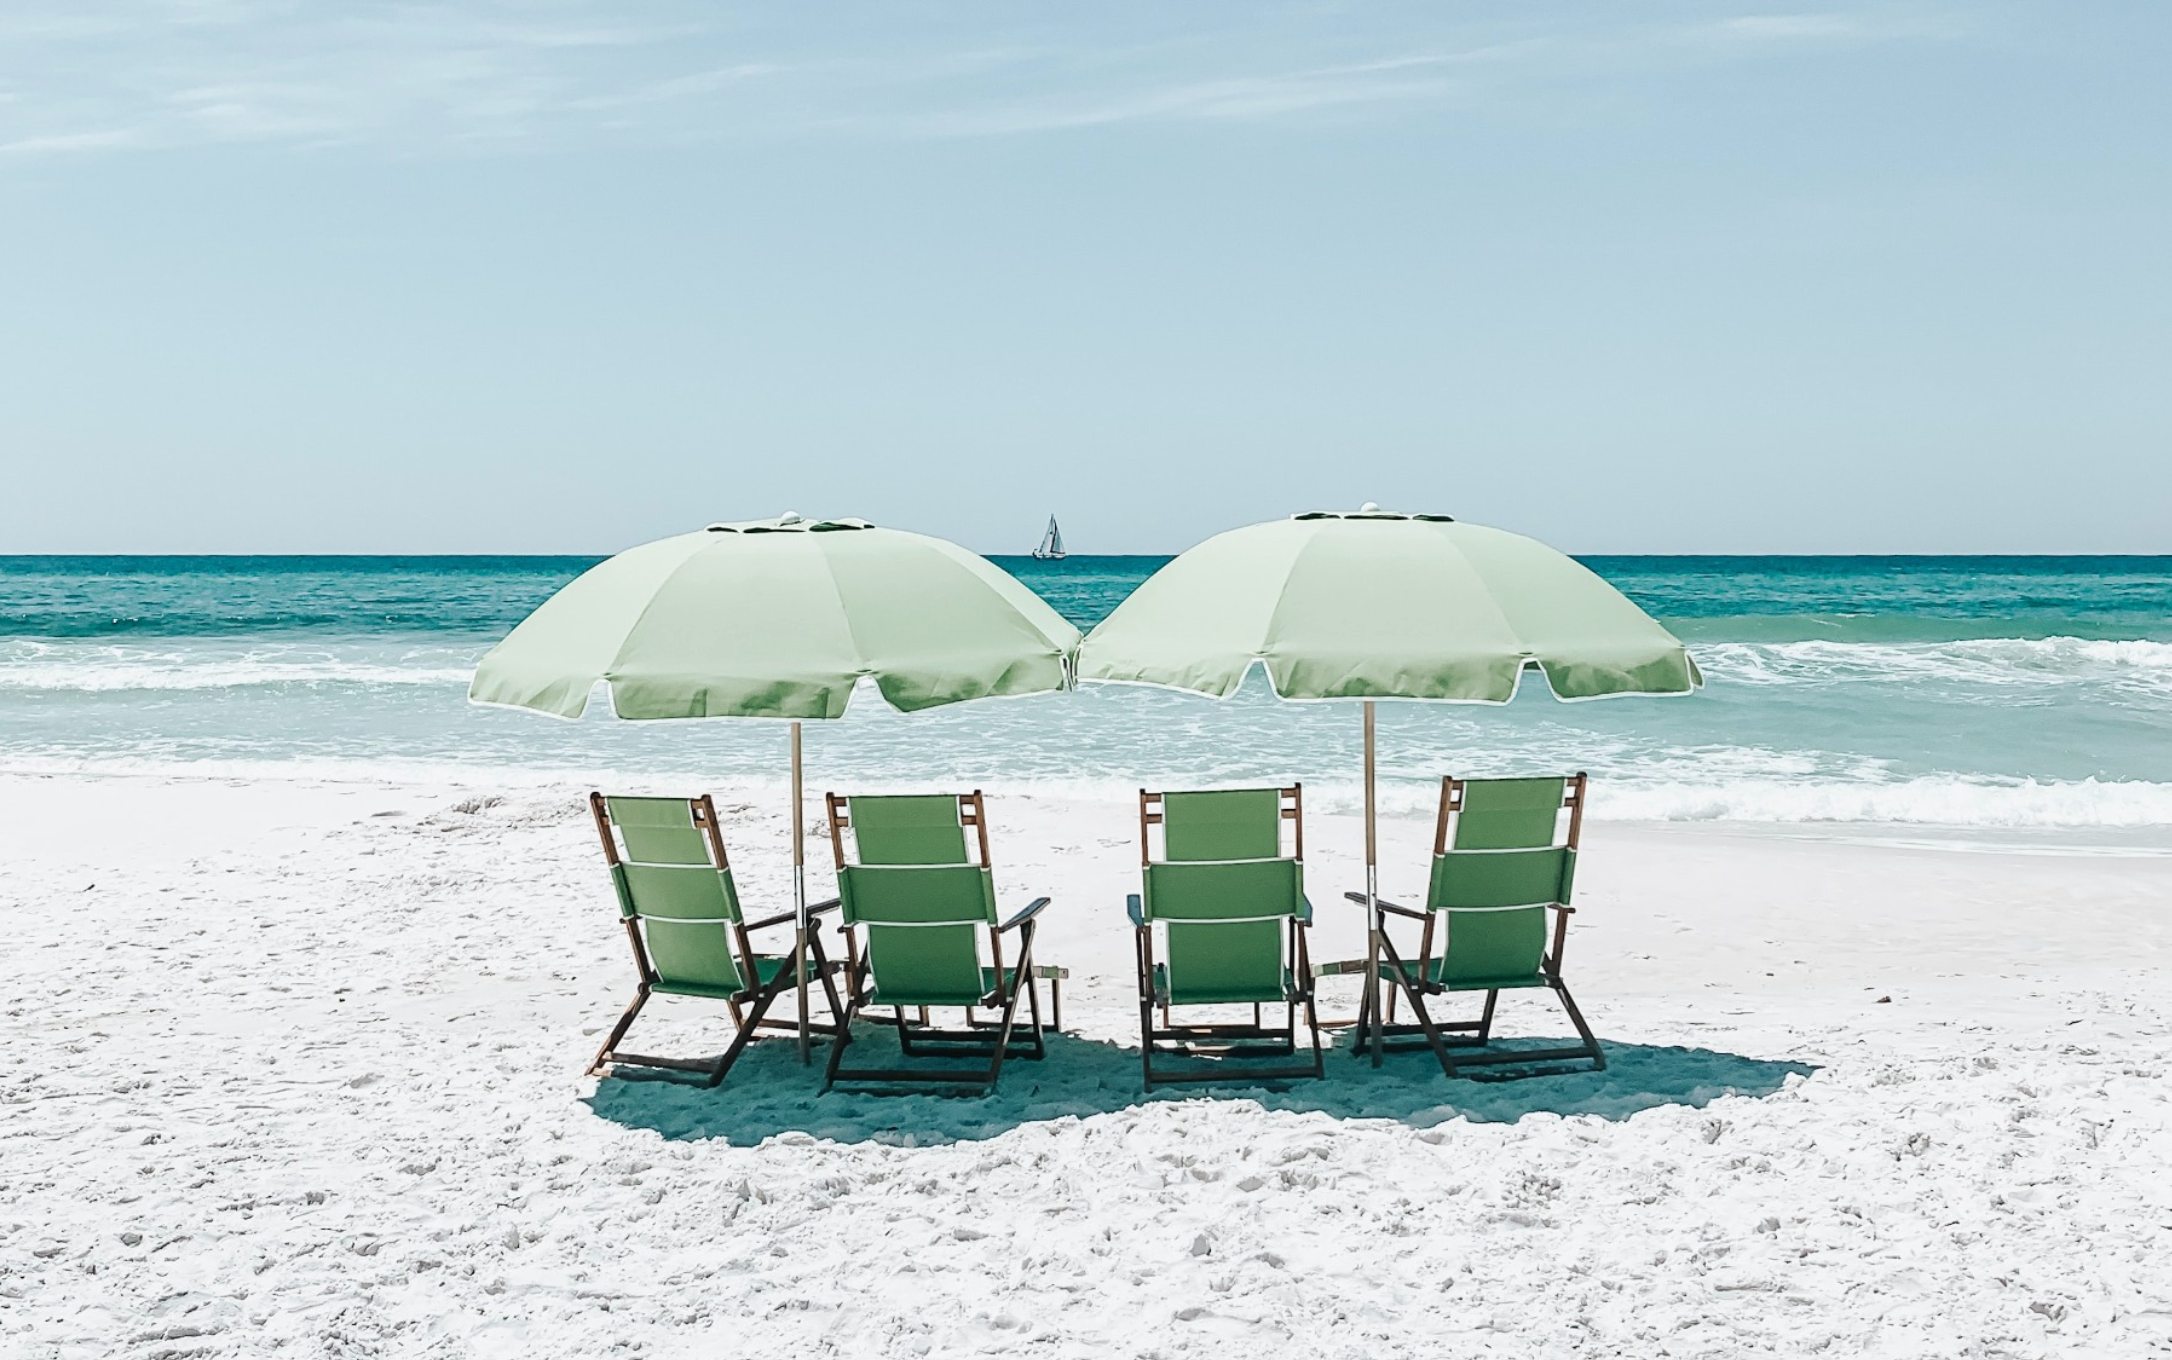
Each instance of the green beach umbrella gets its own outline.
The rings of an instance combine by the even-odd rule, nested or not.
[[[599,681],[609,687],[612,709],[620,719],[735,717],[789,720],[795,905],[806,930],[801,721],[842,717],[855,686],[868,679],[892,705],[907,712],[978,698],[1064,689],[1079,632],[1032,591],[981,556],[943,540],[850,520],[808,520],[789,513],[774,520],[725,523],[629,549],[582,573],[528,616],[478,663],[470,700],[577,719]],[[809,1043],[803,939],[799,1006],[802,1055]]]
[[[1702,679],[1682,643],[1606,581],[1573,559],[1530,538],[1441,516],[1385,513],[1370,505],[1355,513],[1313,513],[1225,532],[1188,550],[1155,573],[1088,635],[1077,656],[1080,681],[1143,683],[1227,698],[1254,664],[1263,665],[1276,695],[1285,700],[1363,700],[1366,890],[1375,932],[1367,978],[1368,1002],[1377,981],[1377,867],[1374,700],[1386,698],[1503,705],[1513,697],[1527,670],[1537,669],[1559,699],[1690,694]]]

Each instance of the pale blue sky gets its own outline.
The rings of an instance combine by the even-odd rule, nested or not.
[[[991,552],[1026,549],[1053,508],[1077,551],[1173,551],[1236,522],[1369,500],[1520,528],[1575,551],[2172,551],[2172,7],[2150,4],[1911,4],[1792,9],[1709,4],[415,4],[9,2],[0,23],[0,551],[605,551],[709,521],[796,509],[927,529]]]

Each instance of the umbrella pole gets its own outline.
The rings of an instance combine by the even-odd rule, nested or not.
[[[795,719],[790,725],[791,806],[794,894],[797,937],[795,952],[799,1055],[803,1065],[811,1063],[811,1054],[807,958],[810,935],[805,885],[804,808],[802,760],[802,723]]]
[[[1370,1043],[1373,1065],[1378,1068],[1383,1062],[1383,1041],[1379,972],[1381,956],[1380,918],[1377,900],[1376,767],[1376,708],[1373,700],[1364,701],[1363,718],[1364,750],[1365,882],[1368,919],[1367,965],[1362,1013],[1368,1020],[1370,1029],[1360,1030],[1360,1043]]]

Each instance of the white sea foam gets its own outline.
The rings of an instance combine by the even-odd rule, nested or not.
[[[2172,773],[2160,758],[2172,691],[2172,642],[2048,637],[1920,643],[1716,642],[1698,648],[1721,704],[1515,705],[1505,711],[1401,705],[1384,710],[1381,734],[1382,805],[1392,816],[1429,816],[1442,772],[1482,775],[1583,768],[1595,776],[1594,811],[1616,820],[1924,825],[2002,829],[2172,827]],[[477,643],[385,638],[371,641],[0,641],[0,701],[11,724],[2,769],[41,773],[98,770],[252,778],[394,779],[522,786],[782,784],[782,738],[771,724],[555,724],[464,703]],[[1357,770],[1355,706],[1278,704],[1260,688],[1224,704],[1129,687],[899,715],[872,701],[808,732],[810,780],[815,787],[983,786],[989,790],[1123,800],[1140,788],[1265,782]],[[1321,812],[1355,812],[1362,803],[1354,778],[1306,778],[1308,805]],[[110,697],[70,707],[49,702],[66,693]],[[224,699],[253,690],[245,706]]]
[[[1813,639],[1783,642],[1709,641],[1693,648],[1709,680],[1722,684],[1797,685],[1936,679],[1999,686],[2102,682],[2172,693],[2172,642],[2055,637],[1896,643],[1843,642]],[[194,690],[287,684],[466,685],[480,649],[446,646],[357,648],[282,644],[253,648],[199,643],[169,647],[17,640],[0,643],[0,688],[55,691]]]
[[[2132,780],[1999,780],[1944,775],[1909,779],[1764,778],[1652,779],[1601,776],[1593,778],[1591,816],[1613,821],[1703,823],[1893,825],[2022,830],[2072,828],[2133,829],[2172,827],[2172,782]],[[291,760],[19,757],[0,758],[0,773],[25,775],[126,774],[170,777],[339,783],[360,782],[535,790],[584,790],[593,786],[630,791],[701,789],[761,800],[784,800],[788,786],[780,748],[770,768],[741,766],[726,772],[686,764],[542,764],[414,759],[345,759],[316,757]],[[832,764],[809,772],[810,797],[827,788],[902,791],[924,787],[977,786],[996,796],[1125,803],[1137,798],[1139,779],[973,777],[941,770],[902,780],[893,771],[871,775]],[[1377,792],[1382,816],[1424,819],[1437,810],[1438,782],[1389,779]],[[1353,778],[1304,780],[1306,807],[1315,814],[1358,816],[1363,808],[1362,786]]]
[[[2058,636],[2043,638],[1994,638],[1915,643],[1873,643],[1809,640],[1773,643],[1707,642],[1693,649],[1709,680],[1722,684],[1789,685],[1940,680],[1987,686],[2049,686],[2092,682],[2172,694],[2172,643],[2144,640],[2108,640]]]
[[[2172,783],[2133,780],[2007,781],[1937,776],[1885,783],[1833,781],[1732,781],[1706,785],[1685,782],[1619,786],[1594,796],[1594,810],[1607,809],[1610,815],[1669,821],[1708,821],[1889,823],[1997,828],[2120,827],[2172,826]]]
[[[358,655],[353,650],[285,645],[253,649],[199,645],[166,649],[124,645],[68,644],[16,640],[0,645],[0,689],[53,692],[199,691],[264,686],[341,684],[426,686],[467,685],[474,660],[465,650],[439,647],[400,649],[375,648]]]
[[[424,669],[350,663],[290,664],[189,665],[60,669],[30,673],[0,670],[0,688],[87,692],[216,690],[263,686],[349,684],[378,685],[465,685],[471,673],[466,670]]]
[[[1673,822],[1862,823],[1993,828],[2134,828],[2172,826],[2172,783],[2135,780],[2003,780],[1943,775],[1890,780],[1734,778],[1649,780],[1634,777],[1594,778],[1591,815],[1617,820]],[[1437,808],[1438,785],[1398,782],[1382,788],[1379,805],[1387,816],[1428,816]],[[1352,812],[1361,810],[1361,789],[1351,781],[1306,785],[1309,805],[1319,811]]]

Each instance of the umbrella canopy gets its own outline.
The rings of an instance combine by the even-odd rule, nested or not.
[[[1363,699],[1366,894],[1371,921],[1365,1013],[1372,1016],[1379,969],[1375,728],[1375,698],[1502,704],[1511,700],[1527,667],[1537,667],[1560,699],[1691,693],[1702,678],[1682,643],[1597,574],[1533,539],[1440,516],[1384,513],[1370,504],[1354,514],[1313,513],[1225,532],[1187,551],[1159,570],[1088,635],[1078,654],[1079,680],[1154,684],[1224,698],[1234,693],[1252,664],[1261,663],[1282,699]]]
[[[891,704],[908,711],[984,697],[1062,689],[1079,632],[1033,592],[985,559],[947,541],[849,520],[805,520],[789,515],[772,520],[722,524],[633,548],[588,570],[543,604],[481,660],[471,686],[470,699],[577,718],[597,682],[608,683],[616,715],[631,719],[704,717],[839,718],[859,680],[871,679]]]
[[[1080,633],[1034,593],[985,559],[946,541],[847,519],[811,521],[790,513],[772,520],[723,523],[628,550],[586,571],[539,607],[481,660],[471,685],[470,700],[577,718],[598,681],[609,684],[614,714],[625,719],[753,717],[789,719],[795,905],[799,915],[799,1041],[803,1060],[808,1050],[803,769],[800,720],[842,718],[857,683],[870,679],[891,704],[908,711],[979,698],[1064,689]]]
[[[1535,539],[1436,516],[1367,512],[1306,514],[1219,534],[1182,554],[1150,578],[1090,634],[1079,653],[1079,679],[1147,683],[1227,698],[1253,663],[1263,663],[1276,693],[1284,699],[1393,698],[1489,703],[1510,701],[1526,666],[1538,666],[1556,695],[1565,699],[1690,692],[1702,679],[1681,642],[1594,572]]]

